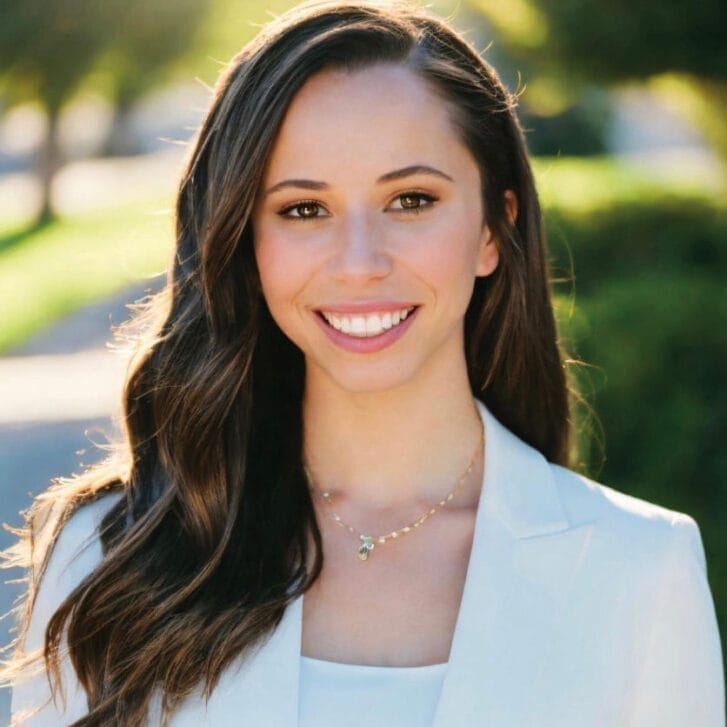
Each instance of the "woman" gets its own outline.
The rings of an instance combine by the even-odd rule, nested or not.
[[[616,492],[569,471],[569,400],[551,307],[539,207],[513,98],[468,43],[442,22],[410,6],[327,2],[304,5],[274,21],[238,55],[220,81],[181,184],[177,210],[177,246],[167,286],[151,308],[151,337],[136,353],[125,390],[127,450],[123,458],[58,486],[37,500],[30,518],[32,574],[21,649],[4,672],[14,676],[43,647],[52,685],[60,674],[67,699],[51,701],[45,672],[14,686],[14,716],[41,707],[28,724],[292,725],[721,725],[724,717],[720,645],[698,527],[691,517]]]

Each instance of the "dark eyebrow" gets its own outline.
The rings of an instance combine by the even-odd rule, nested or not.
[[[377,184],[379,184],[400,179],[417,174],[435,176],[453,182],[453,178],[447,174],[435,168],[425,165],[412,165],[386,173],[377,179]],[[267,189],[263,196],[266,197],[271,194],[282,189],[291,187],[315,190],[324,190],[329,188],[328,183],[305,179],[288,179],[280,182]]]
[[[274,185],[265,191],[263,197],[266,197],[279,190],[291,187],[315,190],[329,189],[329,185],[324,182],[302,179],[291,179],[282,181]]]
[[[376,182],[379,184],[418,174],[436,176],[447,180],[453,182],[453,178],[445,173],[433,167],[425,165],[412,165],[382,175]]]

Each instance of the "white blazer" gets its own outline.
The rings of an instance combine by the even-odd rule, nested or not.
[[[446,674],[432,725],[441,727],[725,727],[725,697],[721,647],[699,529],[691,517],[621,493],[553,464],[510,432],[478,401],[486,432],[484,476],[468,570]],[[303,596],[289,606],[279,627],[245,664],[236,663],[226,670],[206,706],[197,693],[187,698],[170,720],[173,727],[227,726],[264,727],[296,727],[297,719]],[[79,510],[62,531],[41,588],[28,639],[29,649],[40,645],[45,624],[56,606],[102,557],[97,539],[76,558],[71,559],[117,496],[109,496]],[[66,711],[48,704],[28,725],[66,725],[87,712],[87,704],[67,662],[64,670],[71,687]],[[14,687],[12,713],[43,704],[49,693],[44,674]],[[150,724],[159,724],[158,699],[152,710]]]

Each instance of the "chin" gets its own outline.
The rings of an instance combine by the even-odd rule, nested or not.
[[[340,389],[354,394],[379,393],[399,388],[411,382],[414,374],[399,366],[376,366],[373,362],[368,363],[361,363],[347,367],[313,367],[318,370],[315,375],[323,375],[335,386]]]

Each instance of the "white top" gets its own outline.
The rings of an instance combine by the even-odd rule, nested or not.
[[[301,656],[298,727],[371,727],[375,725],[395,725],[399,727],[430,727],[433,723],[434,715],[448,663],[409,667],[388,667],[348,664],[322,660]]]

